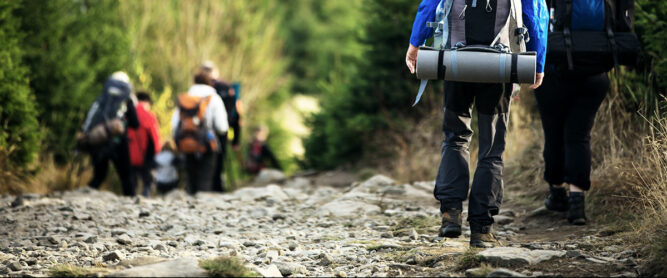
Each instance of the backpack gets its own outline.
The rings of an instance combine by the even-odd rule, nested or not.
[[[124,115],[127,110],[127,101],[130,97],[131,91],[131,86],[125,82],[113,79],[109,79],[104,83],[103,92],[96,100],[91,107],[89,111],[82,127],[82,135],[77,138],[77,144],[80,149],[87,149],[91,147],[115,141],[125,132],[126,126],[124,119]]]
[[[579,16],[595,19],[596,14],[604,13],[604,23],[599,30],[572,30],[573,17],[574,9],[578,7],[573,4],[573,0],[550,0],[548,4],[552,15],[550,30],[548,37],[547,59],[548,63],[553,64],[559,69],[568,71],[575,74],[588,75],[597,74],[608,71],[620,65],[635,66],[640,52],[639,40],[633,32],[634,6],[634,0],[597,0],[604,3],[599,7],[602,11],[595,11],[593,6],[597,2],[591,1],[576,4],[587,5],[583,7],[588,9],[578,10]]]
[[[204,97],[196,97],[185,93],[178,96],[179,117],[179,122],[176,133],[175,139],[178,150],[182,153],[187,154],[197,154],[199,155],[210,152],[218,151],[216,139],[212,131],[205,126],[204,116],[212,96]]]

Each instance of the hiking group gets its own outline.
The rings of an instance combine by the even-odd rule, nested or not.
[[[493,216],[498,214],[503,200],[503,158],[512,95],[519,90],[519,62],[533,61],[530,74],[545,137],[543,155],[545,163],[544,178],[550,190],[544,204],[548,210],[567,212],[569,222],[576,225],[585,225],[585,191],[591,187],[590,174],[591,166],[590,135],[596,114],[609,88],[608,73],[612,68],[636,63],[639,44],[632,30],[634,0],[548,0],[495,0],[421,0],[414,22],[406,56],[407,68],[419,76],[419,52],[438,50],[437,77],[444,80],[443,140],[441,158],[435,183],[434,196],[439,201],[442,221],[439,236],[454,238],[462,234],[463,201],[469,200],[467,215],[471,233],[470,246],[485,248],[497,244],[492,232]],[[150,111],[150,94],[143,92],[134,95],[128,76],[122,72],[113,74],[105,84],[103,93],[92,106],[85,121],[79,146],[89,152],[95,169],[89,187],[98,188],[106,176],[109,160],[113,162],[126,195],[135,195],[138,176],[144,181],[143,195],[149,195],[155,167],[158,192],[168,191],[178,186],[178,165],[182,165],[187,177],[187,191],[192,194],[201,191],[224,191],[224,167],[230,127],[232,150],[239,151],[242,111],[239,99],[239,87],[220,81],[215,64],[204,62],[194,77],[194,83],[186,93],[178,96],[178,106],[171,117],[172,140],[161,142],[156,118]],[[256,173],[268,165],[281,167],[266,144],[268,128],[261,126],[256,129],[244,163],[247,172]],[[474,63],[497,62],[494,67],[502,82],[488,82],[489,70],[474,70],[466,60],[456,60],[457,52],[488,57],[499,57],[497,61],[478,60]],[[473,105],[477,112],[479,148],[477,166],[471,181],[469,166]],[[432,35],[434,48],[423,48]],[[458,74],[481,74],[463,80]],[[419,95],[425,86],[423,81]]]
[[[240,100],[240,85],[227,83],[219,79],[218,70],[212,62],[206,60],[193,77],[193,84],[186,93],[180,94],[171,119],[171,138],[166,140],[160,138],[159,122],[151,109],[151,98],[149,92],[141,91],[134,92],[129,76],[123,72],[114,72],[104,84],[102,93],[91,106],[77,140],[77,148],[90,154],[90,158],[93,165],[93,177],[87,186],[98,189],[106,178],[110,161],[112,162],[122,185],[124,195],[136,196],[140,179],[143,187],[142,196],[152,196],[153,191],[163,194],[178,187],[180,182],[179,168],[186,174],[186,191],[192,195],[200,191],[224,192],[225,188],[225,163],[227,147],[231,136],[231,145],[245,171],[254,175],[267,166],[281,168],[267,144],[268,128],[260,125],[255,131],[245,159],[241,161],[240,149],[242,107]]]
[[[438,75],[445,80],[442,157],[435,183],[434,196],[439,201],[442,221],[438,236],[454,238],[461,236],[463,201],[469,199],[467,220],[470,226],[470,247],[489,248],[497,244],[492,232],[493,216],[498,213],[503,200],[503,159],[512,93],[518,90],[516,75],[517,56],[531,50],[535,56],[535,82],[529,88],[534,90],[544,130],[545,140],[543,155],[545,163],[544,177],[550,189],[544,204],[548,210],[568,212],[569,223],[583,226],[586,222],[584,192],[590,188],[590,134],[596,114],[609,88],[608,71],[619,64],[634,65],[639,50],[637,37],[632,33],[633,0],[549,0],[548,6],[545,0],[423,0],[419,6],[414,22],[406,57],[406,63],[411,73],[419,72],[418,54],[421,48],[426,51],[439,50]],[[475,51],[483,48],[486,53],[511,53],[512,73],[508,83],[485,83],[483,75],[475,78],[481,82],[457,82],[457,68],[464,68],[466,61],[456,61],[456,51]],[[477,111],[479,149],[477,166],[470,185],[469,159],[469,146],[473,133],[471,126],[473,103]],[[441,53],[451,53],[450,68],[446,68]],[[423,48],[430,36],[434,36],[434,48]],[[500,56],[500,76],[505,74],[504,56]]]

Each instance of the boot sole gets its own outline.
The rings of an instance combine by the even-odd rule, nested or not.
[[[570,220],[568,219],[571,224],[580,226],[585,225],[586,225],[586,219],[581,218]]]
[[[448,226],[443,229],[440,230],[439,235],[439,236],[443,237],[452,238],[457,238],[462,234],[460,226],[456,227],[452,227]]]

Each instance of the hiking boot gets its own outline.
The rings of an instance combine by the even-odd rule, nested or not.
[[[470,247],[479,248],[492,248],[496,246],[498,242],[495,238],[492,233],[491,225],[478,227],[475,227],[475,225],[471,225]]]
[[[448,209],[443,213],[442,218],[442,223],[441,227],[439,231],[439,236],[441,237],[456,238],[460,236],[462,232],[461,231],[462,218],[461,215],[461,210],[455,209]]]
[[[568,220],[571,224],[578,225],[585,225],[587,220],[585,214],[585,196],[583,192],[571,192],[569,199],[569,205]]]
[[[550,191],[549,195],[545,198],[545,207],[550,210],[554,211],[563,212],[568,211],[569,207],[568,198],[567,193],[565,187],[557,188],[549,184]]]

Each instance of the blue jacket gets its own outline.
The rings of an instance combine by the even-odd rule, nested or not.
[[[536,72],[540,73],[544,71],[549,20],[549,15],[545,0],[522,0],[523,22],[529,31],[530,41],[526,44],[527,50],[537,52]],[[435,21],[435,12],[440,0],[422,0],[414,21],[410,42],[414,46],[419,46],[423,44],[427,38],[431,37],[433,33],[433,28],[427,28],[425,23]]]

